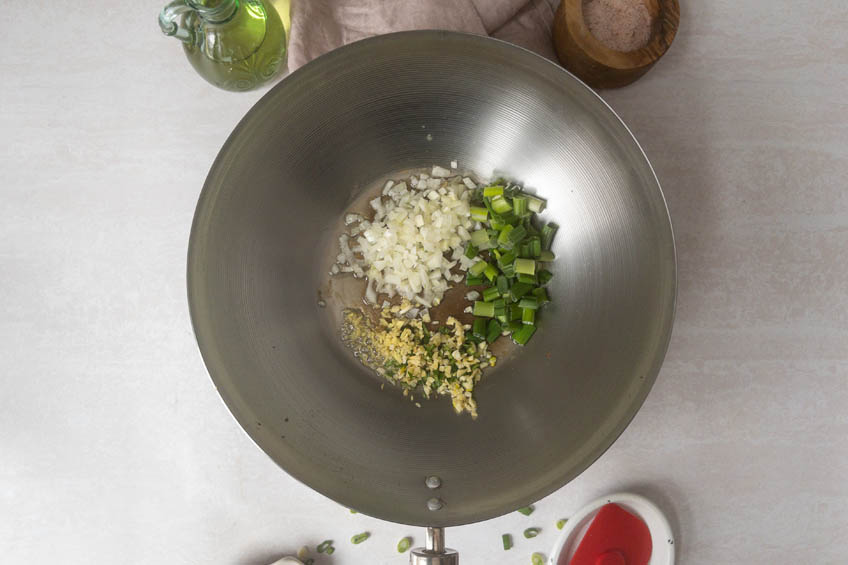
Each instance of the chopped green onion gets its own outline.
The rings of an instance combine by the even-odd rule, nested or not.
[[[535,314],[536,310],[528,308],[522,308],[522,323],[529,325],[535,325]]]
[[[515,196],[513,199],[513,211],[517,216],[521,216],[527,213],[528,209],[528,201],[527,197],[523,196]]]
[[[355,514],[359,513],[357,511],[353,509],[349,509],[349,511],[351,514]]]
[[[480,276],[486,269],[489,265],[486,261],[482,261],[482,260],[475,263],[470,267],[468,271],[471,275],[476,276]]]
[[[532,337],[536,330],[536,326],[525,324],[521,324],[523,326],[513,332],[512,337],[514,342],[519,345],[525,345]],[[511,322],[510,326],[511,328],[513,324],[517,322]]]
[[[539,237],[535,237],[530,240],[531,254],[532,256],[537,258],[541,255],[542,251],[541,241]]]
[[[556,223],[550,222],[543,226],[541,230],[541,234],[542,246],[544,250],[550,250],[553,239],[559,227]]]
[[[323,553],[327,552],[328,548],[332,547],[333,541],[331,540],[326,540],[320,544],[316,547],[316,551],[319,553]]]
[[[482,295],[485,302],[491,302],[499,297],[500,293],[497,287],[492,287],[485,290]]]
[[[540,198],[533,196],[528,195],[527,197],[528,205],[528,209],[532,212],[537,213],[541,213],[546,207],[546,201]]]
[[[493,319],[489,323],[487,329],[486,341],[489,343],[492,343],[500,336],[502,331],[502,327],[498,321]]]
[[[508,328],[511,333],[515,333],[525,327],[522,323],[519,315],[519,318],[515,320],[509,321]],[[530,326],[525,326],[528,327]]]
[[[490,222],[492,229],[499,231],[504,228],[507,224],[502,218],[493,216]],[[496,244],[496,239],[495,241],[492,245]]]
[[[553,273],[548,270],[541,270],[538,272],[539,284],[546,285],[553,277]]]
[[[499,249],[492,249],[491,252],[494,257],[498,260],[500,260],[502,253]]]
[[[466,280],[465,284],[470,287],[471,286],[475,286],[483,284],[483,278],[480,276],[473,276],[470,272],[466,274]]]
[[[514,304],[510,306],[510,312],[509,317],[510,321],[517,320],[521,321],[522,315],[522,309],[517,305]]]
[[[523,534],[525,538],[530,539],[535,538],[541,532],[541,528],[536,527],[532,527],[524,530]]]
[[[531,564],[534,565],[545,565],[545,556],[542,554],[537,552],[532,554],[531,559]]]
[[[471,206],[469,209],[471,217],[474,221],[484,222],[488,220],[488,209],[484,207]]]
[[[529,506],[518,509],[518,512],[526,516],[528,516],[532,514],[535,509],[534,506],[531,505]]]
[[[520,282],[527,283],[535,285],[538,283],[538,278],[534,275],[530,275],[519,273],[516,278]]]
[[[494,281],[499,273],[498,269],[492,265],[487,264],[483,272],[485,276],[490,280],[488,281]]]
[[[466,246],[464,254],[467,259],[473,259],[478,254],[479,250],[474,244],[469,242]]]
[[[562,530],[567,521],[567,519],[561,519],[557,521],[556,526],[558,530]]]
[[[530,244],[529,242],[519,245],[519,257],[524,258],[533,258]]]
[[[536,262],[532,259],[517,258],[514,263],[515,273],[522,273],[530,275],[534,275]]]
[[[490,246],[489,239],[489,234],[485,229],[481,229],[471,233],[470,243],[479,249],[486,249]]]
[[[486,336],[486,320],[482,318],[475,318],[472,325],[472,335],[473,335],[483,340]]]
[[[513,263],[516,257],[512,251],[509,251],[503,254],[502,254],[498,261],[499,266],[503,269],[504,266],[508,265]]]
[[[549,250],[542,250],[539,256],[539,260],[545,262],[551,262],[555,260],[555,256],[554,253]]]
[[[505,308],[506,304],[504,299],[494,299],[493,303],[496,309],[503,308]]]
[[[503,547],[505,551],[511,549],[513,545],[512,542],[512,538],[510,534],[504,534],[503,533],[502,538]]]
[[[512,285],[510,291],[511,295],[514,300],[518,300],[533,289],[533,285],[527,283],[517,282]]]
[[[503,275],[498,275],[496,283],[496,287],[499,293],[503,295],[507,294],[509,289],[509,284],[507,278]]]
[[[538,309],[539,305],[537,298],[533,297],[523,297],[519,302],[518,306],[525,309],[536,310]]]
[[[332,555],[334,553],[335,549],[332,545],[325,550],[328,555]]]
[[[359,544],[365,541],[370,537],[370,533],[366,532],[364,532],[359,534],[352,536],[351,541],[354,544]]]
[[[501,229],[497,242],[500,246],[511,247],[514,243],[511,238],[511,233],[515,228],[511,225],[508,224]]]
[[[532,293],[535,297],[537,301],[540,306],[545,303],[550,302],[546,289],[542,287],[540,287],[533,290]]]
[[[514,263],[508,263],[510,264],[503,265],[501,268],[502,273],[507,277],[510,278],[514,276],[515,275],[514,268]]]
[[[498,214],[505,214],[512,211],[512,206],[502,195],[498,195],[491,199],[491,206],[493,211]]]
[[[494,312],[495,308],[494,303],[490,302],[475,301],[473,307],[472,315],[482,317],[491,318],[494,316]]]
[[[497,185],[492,185],[484,188],[483,192],[483,196],[491,198],[498,196],[502,196],[504,192],[504,187]]]
[[[399,553],[403,553],[409,550],[411,546],[411,541],[412,541],[410,537],[405,537],[400,540],[397,545],[397,550]]]
[[[518,243],[525,238],[527,234],[526,230],[523,226],[519,225],[510,231],[508,235],[510,241],[514,244]]]

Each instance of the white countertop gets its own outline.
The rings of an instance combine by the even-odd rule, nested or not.
[[[125,4],[77,2],[45,7],[21,1],[3,6],[0,69],[0,557],[2,563],[261,564],[332,536],[338,549],[327,565],[404,564],[393,548],[405,534],[424,540],[420,530],[354,515],[285,475],[255,446],[229,414],[208,377],[192,336],[185,298],[185,251],[195,201],[213,158],[236,122],[263,93],[229,94],[207,86],[182,59],[179,44],[160,35],[155,20],[159,2]],[[628,88],[603,94],[641,141],[663,185],[675,226],[679,256],[679,309],[665,366],[642,410],[615,445],[579,478],[541,502],[530,518],[517,514],[447,531],[448,545],[459,549],[465,563],[528,563],[531,551],[548,551],[556,537],[554,523],[597,495],[622,489],[646,494],[665,509],[677,534],[679,564],[845,564],[848,545],[848,85],[848,6],[841,0],[824,0],[803,8],[788,0],[683,2],[681,30],[671,51],[643,80]],[[365,529],[374,535],[365,545],[351,546],[348,537]],[[517,546],[507,554],[501,550],[500,534],[512,531]],[[532,542],[519,533],[530,524],[544,528]]]

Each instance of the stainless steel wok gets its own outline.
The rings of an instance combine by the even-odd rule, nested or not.
[[[671,225],[660,186],[645,155],[624,124],[602,100],[568,72],[529,51],[492,39],[448,32],[420,31],[380,36],[343,47],[313,61],[286,78],[255,105],[230,136],[211,169],[198,204],[189,246],[188,285],[191,314],[202,356],[224,401],[253,440],[288,473],[339,503],[375,517],[408,524],[442,527],[493,518],[539,499],[575,478],[608,448],[638,411],[656,378],[671,333],[676,290],[676,260]],[[549,200],[544,216],[562,225],[553,247],[558,258],[551,290],[553,304],[543,312],[537,336],[518,355],[486,373],[477,390],[480,418],[457,416],[445,398],[424,402],[420,410],[389,386],[382,391],[377,380],[346,353],[315,294],[327,282],[327,255],[341,218],[354,198],[391,173],[454,161],[481,174],[507,174]],[[429,488],[426,477],[439,477],[439,489]],[[432,544],[440,547],[440,529],[434,529]]]

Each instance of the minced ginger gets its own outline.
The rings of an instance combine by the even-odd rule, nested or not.
[[[464,325],[451,316],[439,329],[430,331],[423,320],[403,317],[401,313],[410,309],[410,304],[405,300],[403,304],[382,308],[378,323],[374,324],[361,310],[345,309],[342,330],[344,342],[352,348],[361,362],[403,389],[405,396],[420,387],[425,397],[429,398],[432,393],[451,396],[453,406],[457,413],[469,412],[473,418],[477,418],[477,404],[473,397],[473,388],[482,376],[484,366],[494,366],[497,360],[488,349],[486,341],[477,344],[465,337],[470,325]]]

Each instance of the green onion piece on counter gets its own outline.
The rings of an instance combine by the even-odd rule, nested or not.
[[[541,270],[538,272],[539,284],[546,285],[553,277],[553,273],[548,270]]]
[[[538,277],[534,275],[528,275],[523,273],[519,273],[516,277],[519,282],[531,284],[535,286],[538,282]]]
[[[545,303],[550,302],[547,292],[545,288],[540,287],[533,290],[532,292],[537,301],[540,306]]]
[[[409,550],[411,546],[412,541],[410,537],[405,537],[398,542],[397,546],[397,550],[399,553],[403,553]]]
[[[489,343],[493,343],[501,335],[502,329],[501,325],[498,321],[493,319],[489,323],[487,328],[487,332],[486,341]]]
[[[494,281],[499,273],[498,269],[494,265],[487,264],[483,272],[483,274],[487,277],[489,281]]]
[[[511,232],[515,229],[512,225],[506,224],[500,231],[497,242],[501,246],[508,247],[512,247],[513,242],[510,237]]]
[[[507,278],[503,275],[498,275],[496,283],[496,287],[499,293],[503,295],[507,294],[509,289],[509,284]]]
[[[483,284],[483,278],[480,276],[475,276],[470,274],[472,273],[466,273],[466,286],[475,286]]]
[[[562,530],[567,521],[567,519],[561,519],[557,521],[556,526],[558,530]]]
[[[484,188],[483,191],[483,196],[491,198],[497,196],[502,196],[504,192],[504,187],[497,185],[492,185]]]
[[[527,196],[528,204],[528,209],[533,212],[537,213],[541,213],[546,207],[546,200],[533,196]]]
[[[512,211],[512,206],[503,196],[499,195],[491,198],[491,206],[493,211],[498,214],[502,215]]]
[[[517,282],[512,285],[510,290],[510,294],[514,301],[517,301],[533,289],[533,285],[528,283]]]
[[[536,310],[527,308],[522,308],[522,323],[529,325],[535,325],[535,314]]]
[[[516,216],[521,216],[528,212],[528,201],[527,197],[523,196],[515,196],[513,199],[513,210]]]
[[[518,512],[526,516],[530,515],[534,512],[535,508],[535,507],[531,505],[529,506],[518,509]]]
[[[532,256],[537,258],[540,257],[542,250],[541,241],[539,237],[535,237],[530,240],[531,254]]]
[[[539,306],[539,303],[536,297],[525,297],[520,300],[518,304],[521,308],[533,310],[537,310]]]
[[[488,209],[484,207],[471,206],[469,209],[471,217],[474,221],[484,222],[488,220]]]
[[[466,246],[464,253],[465,257],[469,259],[473,259],[478,254],[479,250],[474,244],[469,242]]]
[[[351,514],[355,514],[359,513],[357,511],[353,509],[349,509],[349,511]]]
[[[510,231],[508,235],[510,241],[514,244],[516,244],[520,242],[527,236],[527,232],[523,226],[519,225]]]
[[[365,541],[370,537],[370,533],[368,532],[364,532],[359,534],[352,536],[351,541],[354,544],[360,544]]]
[[[468,271],[471,275],[475,276],[479,276],[483,274],[483,273],[489,265],[486,261],[481,260],[475,263],[470,267]]]
[[[505,551],[511,549],[513,545],[512,540],[512,538],[510,534],[504,534],[503,533],[502,538],[503,547]]]
[[[551,262],[555,260],[555,254],[549,250],[542,250],[539,256],[539,261],[546,262]]]
[[[480,250],[486,249],[490,247],[489,238],[489,234],[485,229],[481,229],[471,233],[470,243],[476,247]]]
[[[495,306],[492,302],[474,301],[473,308],[472,312],[474,316],[492,318],[494,315]]]
[[[497,287],[492,287],[483,291],[483,300],[486,302],[491,302],[499,297],[500,293]]]
[[[521,273],[531,275],[535,275],[535,268],[536,262],[532,259],[527,259],[517,258],[514,263],[515,273]]]
[[[531,561],[532,565],[545,565],[545,557],[543,554],[536,552],[538,553],[533,553],[531,557]]]
[[[521,321],[522,315],[522,309],[518,305],[512,304],[514,305],[510,305],[509,317],[510,321],[517,320]]]
[[[328,548],[332,547],[333,541],[331,540],[325,540],[325,541],[321,543],[316,547],[316,551],[319,553],[326,553]]]
[[[530,539],[535,538],[541,532],[541,528],[536,527],[532,527],[524,530],[523,534],[525,538]]]
[[[475,318],[472,325],[472,334],[477,337],[481,339],[485,338],[487,333],[486,326],[486,320],[482,318]]]
[[[559,227],[556,223],[550,222],[543,226],[541,230],[541,234],[542,248],[545,250],[549,250],[551,246],[554,237]]]
[[[521,327],[512,333],[512,338],[515,343],[519,345],[525,345],[532,337],[536,330],[536,326],[532,325],[525,324],[521,324]],[[511,322],[510,325],[512,328],[512,324],[518,323],[516,322]]]
[[[332,555],[334,553],[335,549],[333,546],[329,546],[326,550],[326,552],[328,555]]]

